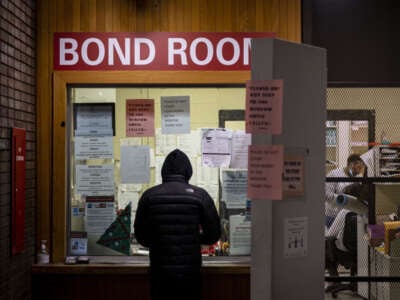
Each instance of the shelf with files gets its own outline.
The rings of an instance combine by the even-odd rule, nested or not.
[[[375,160],[376,164],[377,176],[386,177],[396,177],[400,176],[400,146],[394,145],[380,145],[376,154],[377,156]]]
[[[337,128],[334,126],[330,126],[326,128],[326,146],[337,146]]]
[[[337,167],[337,122],[335,121],[326,121],[326,173]]]

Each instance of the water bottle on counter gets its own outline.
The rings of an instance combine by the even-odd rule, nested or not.
[[[49,254],[46,247],[47,240],[41,240],[41,243],[40,250],[37,255],[37,263],[40,264],[48,264],[50,260],[49,258],[50,258]]]

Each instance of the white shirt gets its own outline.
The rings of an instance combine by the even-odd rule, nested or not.
[[[340,210],[340,208],[335,205],[335,194],[339,194],[343,192],[343,189],[347,186],[351,184],[351,182],[326,182],[325,185],[325,215],[328,216],[332,217],[336,217],[336,216]],[[338,168],[329,172],[326,176],[327,177],[347,177],[349,176],[345,173],[344,168]]]
[[[374,177],[375,175],[375,164],[376,146],[375,146],[360,156],[361,158],[364,162],[367,167],[367,176],[370,177]]]
[[[345,218],[347,214],[347,213],[351,211],[346,209],[341,209],[339,213],[337,215],[334,221],[331,226],[328,230],[326,236],[331,236],[336,237],[336,242],[335,240],[336,247],[340,250],[344,251],[348,251],[348,249],[344,246],[343,241],[344,228],[345,222]]]

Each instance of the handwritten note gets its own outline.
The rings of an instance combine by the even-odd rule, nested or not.
[[[154,136],[155,129],[154,128],[154,99],[126,99],[126,137],[135,137]]]
[[[285,197],[299,197],[304,195],[304,157],[299,155],[300,156],[285,156],[284,160],[283,173],[283,193]]]
[[[245,114],[246,126],[246,133],[252,133],[277,134],[282,134],[282,116],[283,80],[266,80],[264,81],[248,81],[246,84],[246,110]]]
[[[248,197],[253,200],[257,199],[280,200],[282,199],[282,184],[283,162],[283,145],[249,145],[248,182]]]

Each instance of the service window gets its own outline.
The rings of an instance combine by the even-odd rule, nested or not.
[[[69,214],[68,239],[68,255],[110,256],[121,255],[147,255],[149,250],[137,244],[134,236],[133,225],[138,199],[147,188],[161,183],[161,166],[167,154],[178,147],[190,157],[193,168],[193,175],[189,183],[205,188],[213,198],[221,217],[222,237],[216,244],[202,249],[202,253],[207,256],[250,255],[251,234],[250,202],[247,198],[247,147],[252,139],[244,130],[245,87],[241,86],[206,87],[84,87],[69,87],[68,117],[70,121],[68,146]]]

